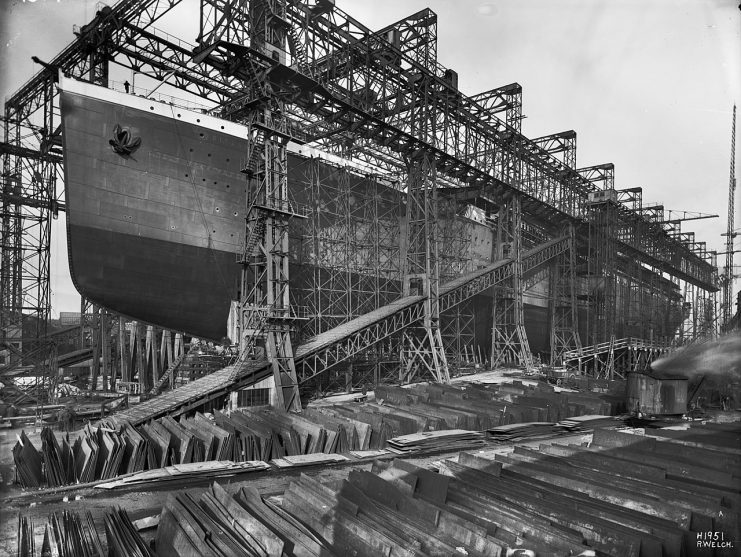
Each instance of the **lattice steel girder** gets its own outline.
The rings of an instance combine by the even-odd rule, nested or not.
[[[57,209],[56,198],[57,164],[48,156],[26,157],[34,143],[41,145],[52,132],[56,124],[56,115],[53,103],[53,83],[49,78],[44,83],[36,112],[23,115],[17,112],[17,107],[6,104],[5,111],[3,140],[6,147],[2,156],[2,173],[0,184],[0,218],[2,222],[0,229],[0,337],[13,337],[22,329],[24,316],[30,314],[34,319],[33,325],[37,338],[45,335],[50,309],[49,275],[50,271],[51,216]],[[28,120],[33,114],[34,124]]]
[[[578,315],[576,305],[576,244],[573,226],[568,228],[569,249],[558,255],[550,269],[550,285],[551,337],[550,341],[551,355],[551,365],[558,365],[562,364],[564,352],[574,349],[578,351],[581,347],[578,325]]]
[[[147,28],[171,9],[179,4],[183,0],[121,0],[112,7],[102,11],[88,24],[81,29],[81,37],[71,43],[48,64],[71,76],[81,76],[89,71],[89,50],[97,44],[88,39],[90,32],[95,36],[95,31],[113,22],[119,23],[124,22],[141,29]],[[43,99],[43,90],[51,72],[45,69],[36,74],[25,84],[6,102],[6,106],[16,107],[19,113],[25,115],[38,109]],[[118,26],[114,23],[113,28]]]
[[[484,269],[475,272],[442,286],[439,294],[440,311],[444,312],[479,293],[483,292],[513,275],[513,268],[510,260],[503,260],[495,263]],[[547,242],[524,252],[522,256],[522,273],[524,277],[536,272],[541,266],[564,251],[568,248],[568,237],[561,237]]]
[[[669,236],[659,223],[649,221],[622,206],[618,206],[616,210],[618,214],[616,236],[622,240],[617,242],[617,250],[642,262],[657,268],[670,275],[693,284],[710,292],[718,291],[717,281],[714,277],[716,273],[713,265],[702,259],[682,242],[676,240]]]
[[[487,119],[500,112],[505,112],[505,120],[506,124],[519,132],[521,131],[522,111],[522,86],[516,82],[508,85],[499,87],[491,90],[474,95],[470,99],[474,101],[473,108],[475,113]]]
[[[115,47],[111,50],[115,63],[161,81],[170,72],[176,72],[168,78],[168,83],[175,87],[182,89],[218,104],[226,103],[243,93],[243,81],[223,74],[223,68],[198,64],[192,61],[194,45],[153,28],[143,29],[123,22],[121,32],[121,40],[116,39]]]
[[[574,130],[569,130],[533,139],[533,142],[540,146],[544,150],[551,154],[562,154],[562,162],[567,166],[571,168],[575,168],[576,160],[576,142],[577,134]]]
[[[616,235],[617,211],[618,205],[612,201],[603,201],[592,205],[589,225],[588,248],[588,273],[591,280],[589,287],[590,301],[589,339],[592,344],[607,341],[612,335],[616,334],[616,302],[617,292],[616,243],[613,239]]]
[[[602,185],[601,189],[605,190],[614,189],[614,163],[603,163],[605,164],[596,165],[579,169],[577,171],[585,180],[592,184],[601,183]]]
[[[402,353],[406,378],[408,379],[415,374],[416,369],[426,368],[433,376],[436,381],[450,382],[446,357],[440,337],[439,327],[440,313],[438,300],[439,280],[439,271],[437,229],[438,211],[436,178],[434,168],[426,155],[423,151],[409,163],[407,184],[406,223],[407,227],[403,275],[403,293],[408,296],[413,289],[412,283],[419,283],[416,287],[425,297],[425,315],[420,327],[415,327],[416,331],[405,331],[404,349]]]
[[[359,330],[344,335],[339,329],[330,344],[316,348],[309,345],[303,345],[298,348],[295,356],[298,374],[302,383],[335,365],[364,351],[374,344],[422,320],[425,314],[423,296],[412,296],[395,301],[391,305],[400,305],[399,309],[371,323]],[[450,282],[440,288],[440,311],[446,311],[472,297],[487,290],[511,276],[513,269],[512,260],[505,260]],[[524,252],[522,257],[523,277],[535,271],[568,248],[568,236],[553,240]]]
[[[426,8],[414,14],[380,29],[376,34],[385,37],[387,41],[402,51],[403,54],[411,58],[424,67],[433,68],[437,63],[437,14],[428,8]],[[388,63],[398,63],[399,59],[391,55],[387,59]]]
[[[250,108],[247,113],[251,124],[249,135],[253,145],[248,146],[246,174],[254,178],[246,200],[248,208],[248,230],[256,240],[256,255],[252,256],[250,245],[246,242],[241,283],[246,284],[251,277],[254,281],[251,290],[242,289],[240,300],[241,307],[240,316],[257,330],[251,336],[263,338],[265,353],[272,369],[278,405],[288,411],[300,412],[301,408],[291,336],[291,312],[289,284],[289,220],[294,214],[289,200],[288,185],[287,140],[283,100],[278,96],[266,92],[264,100]],[[286,29],[281,25],[284,2],[278,1],[271,5],[254,3],[262,7],[250,11],[250,40],[264,50],[283,44]],[[247,357],[252,348],[248,343],[240,343],[240,357]],[[259,89],[261,84],[246,82],[246,89]],[[259,316],[250,315],[250,310]],[[241,329],[246,330],[243,322]]]
[[[524,325],[523,291],[521,281],[523,277],[522,262],[522,223],[521,200],[518,196],[514,196],[500,207],[497,222],[497,244],[498,258],[512,258],[513,273],[494,290],[492,313],[492,366],[496,367],[502,362],[516,362],[528,368],[532,367],[532,357]]]
[[[437,128],[443,133],[450,129],[448,141],[459,140],[462,145],[472,145],[482,143],[475,148],[480,153],[494,155],[497,149],[486,148],[486,144],[477,141],[482,127],[504,130],[503,124],[494,117],[486,118],[490,114],[461,94],[445,78],[446,69],[438,65],[436,75],[420,73],[421,79],[415,77],[413,81],[418,89],[426,87],[425,82],[429,82],[432,87],[432,95],[425,93],[418,98],[424,99],[423,103],[438,103],[438,113],[446,112],[448,103],[456,104],[456,109],[451,112],[445,126],[438,125]],[[530,164],[538,167],[545,171],[545,165],[551,164],[551,174],[557,172],[575,174],[573,170],[566,169],[560,162],[553,158],[523,137],[516,134],[512,136],[512,148],[517,148]],[[394,84],[389,89],[387,98],[394,99],[400,94],[409,89],[406,77],[410,71],[415,72],[420,69],[410,63],[408,69],[406,65],[387,72],[389,75],[373,76],[373,72],[366,72],[378,83]],[[335,53],[334,59],[341,60],[342,63],[327,63],[332,72],[337,73],[338,70],[348,66],[353,67],[348,61],[367,63],[374,63],[375,59],[373,55],[376,51],[364,44],[359,50],[355,43],[352,47],[355,52],[361,50],[371,53],[363,58],[359,57],[355,60],[345,53]],[[384,43],[382,37],[368,35],[369,30],[361,30],[354,34],[350,32],[344,33],[348,23],[347,16],[343,16],[341,25],[337,25],[341,29],[340,36],[345,40],[350,41],[357,35],[369,37],[367,42],[380,45],[379,49],[384,52],[392,46]],[[367,78],[365,74],[357,77],[357,87],[346,87],[347,83],[339,83],[338,94],[352,95],[352,91],[363,90],[361,97],[367,98]],[[468,115],[466,123],[465,133],[461,133],[462,129],[453,129],[456,121],[460,119],[461,115]],[[323,22],[327,29],[317,34],[322,36],[313,38],[322,41],[324,36],[330,34],[332,23]],[[378,93],[376,84],[374,83],[373,96],[376,100],[384,98],[384,95]],[[405,108],[406,112],[401,119],[406,119],[414,104],[408,103]],[[316,71],[311,75],[317,75],[324,85],[332,86]],[[332,52],[333,44],[328,47],[324,47],[323,52]],[[332,13],[334,20],[338,19],[337,10]],[[501,139],[508,141],[510,136],[505,134]],[[568,199],[570,196],[557,196],[557,199]],[[511,134],[514,130],[507,129],[507,133]],[[424,124],[425,130],[432,126]],[[378,107],[380,102],[376,102],[373,106]],[[440,94],[435,94],[438,88]],[[470,111],[475,111],[472,117]],[[323,63],[324,58],[318,62]],[[314,41],[311,48],[315,47]],[[403,79],[398,79],[400,74]],[[346,77],[340,77],[346,81]],[[353,25],[357,23],[352,20]],[[466,159],[462,156],[458,158]]]
[[[398,153],[408,153],[421,147],[434,154],[439,172],[467,182],[496,183],[496,178],[506,178],[507,163],[501,151],[513,150],[524,160],[525,187],[537,199],[547,190],[547,200],[572,218],[582,219],[585,195],[594,188],[591,182],[563,164],[533,143],[496,120],[492,124],[481,119],[481,106],[455,90],[445,78],[443,66],[436,65],[435,74],[411,60],[382,37],[372,32],[336,8],[329,13],[316,15],[308,6],[297,4],[288,7],[287,16],[302,44],[302,53],[310,63],[307,73],[317,77],[322,85],[304,75],[279,72],[284,85],[291,82],[286,92],[301,109],[296,113],[307,122],[315,121],[313,137],[317,139],[349,131],[358,136],[370,138]],[[221,43],[203,46],[208,53],[203,62],[223,67],[227,60],[234,59],[238,48]],[[374,52],[397,52],[402,65],[386,64]],[[239,25],[239,19],[232,15],[222,19],[222,25]],[[384,109],[384,97],[401,110]],[[704,269],[706,263],[699,259],[692,267]],[[419,106],[423,106],[425,119],[419,121]],[[547,188],[542,187],[542,180],[550,182]],[[453,97],[455,110],[449,111]],[[433,146],[439,143],[442,149]]]
[[[404,346],[402,352],[402,359],[399,378],[400,382],[407,383],[411,382],[416,378],[431,375],[436,382],[443,383],[450,383],[450,378],[441,335],[439,329],[410,326],[403,331],[403,338]],[[443,362],[439,361],[442,355]],[[422,375],[420,371],[426,372]]]
[[[200,0],[200,31],[197,41],[200,45],[195,52],[196,57],[207,56],[210,47],[222,41],[235,44],[249,45],[250,41],[250,22],[248,10],[244,9],[245,2],[238,0]]]
[[[407,59],[398,51],[402,61],[401,66],[384,66],[374,55],[375,50],[386,51],[395,47],[336,9],[325,16],[308,18],[304,7],[293,6],[287,11],[295,26],[304,28],[306,37],[312,39],[310,56],[315,62],[311,73],[338,98],[345,98],[351,105],[323,115],[336,124],[328,129],[322,125],[320,136],[347,129],[373,134],[377,132],[373,116],[380,117],[400,131],[406,129],[429,145],[436,145],[455,160],[437,167],[442,174],[453,169],[455,178],[461,179],[460,163],[471,163],[495,176],[506,176],[505,159],[496,156],[497,152],[513,148],[524,161],[524,174],[532,173],[527,167],[533,167],[556,180],[556,185],[551,188],[553,202],[572,216],[581,217],[581,207],[587,192],[594,188],[590,181],[559,162],[530,141],[503,126],[487,125],[473,115],[472,101],[459,93],[447,83],[439,65],[435,74]],[[424,107],[425,120],[419,121],[420,112],[415,110],[420,104]],[[384,99],[394,103],[394,110],[383,109]],[[401,135],[395,134],[387,140],[390,146]],[[698,259],[694,268],[710,266]],[[370,103],[373,107],[373,115],[365,111]],[[534,188],[532,193],[539,194],[541,190]],[[703,276],[698,282],[706,282]]]
[[[294,28],[299,30],[309,60],[322,60],[329,54],[353,42],[351,51],[362,53],[362,49],[357,49],[357,41],[366,37],[371,43],[381,45],[381,51],[386,52],[390,44],[346,16],[339,17],[337,8],[325,16],[315,17],[308,6],[302,5],[289,6],[288,16],[295,19]],[[321,79],[323,84],[335,88],[337,98],[346,98],[367,108],[371,105],[376,108],[381,106],[381,98],[375,90],[365,87],[362,83],[358,83],[358,87],[345,88],[342,84],[332,85],[327,79]],[[388,78],[389,99],[396,99],[398,93],[406,91],[406,80],[404,68],[395,68],[389,72]],[[476,144],[478,135],[463,138],[451,121],[443,127],[438,121],[434,127],[442,131],[448,130],[448,141],[456,140],[460,147]],[[435,77],[431,85],[443,92],[446,97],[459,95],[445,78],[445,69],[438,65],[437,70],[441,75]],[[329,112],[325,111],[320,115],[324,121],[336,122],[338,125],[332,127],[332,134],[340,130],[353,128],[354,123],[346,121],[342,122],[341,112]],[[402,101],[401,106],[408,113],[420,105],[416,102],[405,107]],[[476,149],[483,153],[488,152],[493,156],[496,150],[480,146]],[[470,123],[481,124],[482,120],[480,115],[469,118]],[[432,122],[428,117],[428,121],[423,127],[429,130],[433,127]],[[340,64],[334,61],[330,65],[335,72]],[[318,67],[309,72],[312,75],[320,75]],[[422,78],[420,85],[425,89],[430,89]],[[544,160],[536,160],[539,166],[544,165]],[[461,97],[461,102],[468,102],[465,97]],[[518,137],[516,141],[524,141],[523,137]],[[348,60],[342,60],[343,64],[352,59],[352,55]],[[401,89],[397,86],[403,83],[405,87]],[[323,98],[320,104],[326,108]],[[552,158],[551,163],[560,164]],[[503,124],[499,123],[499,128],[504,129]],[[366,57],[375,60],[374,56]],[[434,117],[440,120],[439,114]],[[441,95],[435,95],[432,100]],[[465,156],[459,157],[465,161]],[[393,124],[393,117],[389,123]],[[222,53],[225,58],[229,56]],[[338,23],[338,18],[343,20]],[[411,79],[416,82],[416,78]]]
[[[297,372],[301,383],[306,381],[325,371],[331,367],[364,351],[374,344],[393,335],[418,322],[424,318],[424,304],[422,295],[409,298],[410,303],[398,311],[342,339],[328,347],[306,354],[302,353],[300,346],[296,356]]]

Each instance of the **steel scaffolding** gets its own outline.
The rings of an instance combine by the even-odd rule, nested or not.
[[[418,369],[441,381],[447,378],[447,363],[464,361],[477,337],[476,322],[491,298],[494,310],[480,319],[492,324],[493,360],[532,365],[523,311],[523,293],[550,274],[547,291],[552,361],[579,347],[580,337],[594,346],[622,335],[653,339],[676,336],[683,294],[693,314],[688,336],[713,334],[717,265],[703,245],[644,206],[636,191],[631,198],[616,194],[612,164],[576,168],[576,135],[572,130],[530,140],[521,133],[522,88],[515,83],[470,96],[459,91],[456,72],[437,62],[437,15],[426,9],[374,32],[327,0],[288,2],[281,0],[201,0],[199,44],[193,45],[154,28],[153,23],[180,4],[179,0],[122,0],[77,31],[77,39],[18,91],[6,104],[3,150],[0,333],[5,344],[42,336],[49,310],[49,221],[62,205],[57,103],[53,82],[56,71],[103,84],[113,62],[211,101],[214,114],[250,126],[254,149],[245,155],[245,171],[253,195],[241,261],[245,270],[242,286],[242,344],[264,349],[275,364],[288,401],[297,399],[296,383],[345,365],[360,382],[389,375],[379,367],[397,358],[406,332],[406,380]],[[304,358],[294,373],[291,342],[300,344],[415,292],[425,297],[421,307],[414,304],[360,340],[360,333],[344,349]],[[473,209],[498,216],[488,220],[491,252],[514,261],[500,278],[475,294],[488,301],[475,307],[462,289],[444,297],[439,286],[491,264],[473,242],[473,226],[466,220]],[[289,139],[344,157],[351,165],[332,164],[308,157],[291,168],[285,148]],[[531,269],[520,262],[521,252],[552,239],[559,245],[568,228],[568,247]],[[308,306],[308,321],[296,321],[299,306]],[[294,255],[300,263],[292,277],[287,271]],[[22,332],[24,317],[36,330]],[[405,195],[404,224],[399,224]],[[133,381],[130,368],[120,373]],[[291,341],[291,325],[300,327]]]

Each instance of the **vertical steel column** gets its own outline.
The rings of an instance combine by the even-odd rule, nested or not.
[[[405,220],[407,224],[403,280],[403,294],[424,296],[424,319],[421,325],[404,332],[404,345],[402,349],[402,381],[411,381],[416,375],[429,374],[438,382],[450,382],[449,371],[440,333],[440,316],[438,298],[439,277],[437,231],[437,193],[435,168],[427,153],[418,153],[408,164],[407,200]]]
[[[590,282],[590,302],[591,308],[588,333],[589,337],[589,344],[596,344],[609,341],[615,333],[616,293],[615,250],[615,231],[617,215],[617,205],[613,200],[606,198],[602,200],[592,202],[589,207],[589,242],[588,271]]]
[[[3,154],[2,174],[0,178],[0,214],[2,221],[0,228],[0,341],[10,343],[20,351],[24,351],[21,339],[40,338],[46,335],[50,306],[49,272],[50,268],[51,215],[56,203],[57,163],[40,146],[53,134],[56,124],[54,105],[54,81],[49,73],[38,96],[34,103],[20,104],[7,103],[5,109],[5,127],[3,141],[9,147]],[[28,149],[42,151],[42,156],[28,156],[22,153]],[[36,349],[33,342],[28,350]]]
[[[515,195],[508,200],[500,207],[497,225],[497,243],[498,259],[514,259],[512,276],[503,282],[501,286],[495,287],[492,312],[492,368],[504,364],[514,364],[523,366],[527,369],[533,366],[533,362],[524,325],[524,307],[522,295],[521,230],[522,230],[520,197]]]
[[[107,310],[101,309],[99,317],[100,337],[101,368],[102,382],[102,390],[107,391],[112,390],[115,380],[115,374],[112,364],[113,360],[112,356],[111,333],[111,315]]]
[[[131,382],[131,368],[129,354],[126,343],[126,324],[123,316],[118,316],[118,343],[120,372],[120,377],[123,382]]]
[[[286,142],[284,137],[267,127],[263,127],[262,144],[253,147],[262,151],[262,166],[255,174],[250,190],[249,210],[243,261],[241,312],[241,337],[240,350],[244,354],[262,347],[272,366],[279,404],[288,410],[300,411],[301,407],[290,335],[292,318],[289,295],[289,276],[288,221],[291,216],[299,216],[292,210],[288,199]],[[266,121],[271,121],[271,110],[265,109],[264,117]]]
[[[582,347],[578,330],[578,323],[576,301],[576,274],[575,270],[576,248],[574,229],[573,225],[569,224],[567,232],[569,236],[569,249],[558,256],[551,270],[550,292],[551,296],[551,326],[550,339],[551,357],[550,361],[551,365],[561,365],[564,352],[572,350],[581,351]]]
[[[146,344],[145,355],[146,365],[148,372],[151,368],[152,380],[152,384],[154,385],[158,384],[160,377],[160,369],[158,359],[158,331],[156,327],[148,325],[146,329]]]
[[[254,153],[258,154],[258,172],[251,172],[254,190],[248,192],[248,221],[243,258],[241,301],[242,337],[240,348],[243,354],[251,350],[252,341],[245,341],[246,323],[252,330],[250,338],[264,342],[265,354],[273,369],[278,404],[287,410],[302,411],[291,340],[291,322],[294,317],[291,311],[289,291],[289,248],[288,225],[289,218],[299,215],[292,210],[288,197],[287,154],[286,145],[290,137],[282,99],[271,93],[271,88],[264,83],[253,83],[253,91],[259,91],[262,98],[250,115],[250,127],[254,131],[252,152],[248,154],[248,161],[255,161]],[[257,0],[250,3],[251,45],[276,62],[286,63],[286,35],[289,27],[285,18],[285,0]]]

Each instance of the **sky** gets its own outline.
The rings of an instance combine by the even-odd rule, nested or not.
[[[719,215],[720,218],[683,222],[682,231],[695,231],[697,240],[707,242],[709,248],[724,252],[727,220],[732,105],[741,101],[741,10],[737,0],[387,0],[335,0],[338,7],[374,30],[428,7],[438,14],[438,62],[458,72],[460,90],[470,95],[517,81],[523,88],[523,133],[532,138],[566,130],[577,131],[577,168],[609,162],[615,163],[616,189],[642,186],[644,204],[662,203],[668,209]],[[33,55],[49,61],[74,38],[72,24],[83,25],[95,16],[97,2],[90,0],[0,0],[0,98],[5,99],[40,68],[30,60]],[[63,217],[59,218],[52,231],[52,313],[78,310],[79,304],[67,270]],[[198,31],[197,0],[186,0],[156,26],[192,42]],[[126,71],[113,70],[114,79],[128,79]],[[736,211],[736,228],[741,228],[741,215]],[[741,192],[737,192],[735,206],[741,202]]]

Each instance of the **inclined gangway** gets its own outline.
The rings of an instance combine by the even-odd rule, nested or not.
[[[309,339],[295,350],[294,358],[298,377],[303,382],[366,350],[371,346],[397,333],[423,319],[425,296],[406,296]],[[265,359],[241,361],[116,414],[116,421],[126,421],[134,425],[166,415],[181,415],[231,391],[252,385],[271,376],[273,367]],[[445,311],[513,276],[515,269],[515,260],[503,259],[447,283],[440,288],[439,295],[440,312]],[[521,259],[522,273],[525,277],[538,271],[540,267],[568,249],[570,241],[568,235],[544,243],[523,252]]]
[[[583,347],[579,349],[564,352],[562,358],[565,365],[596,377],[612,378],[614,374],[622,376],[627,372],[645,372],[649,370],[652,362],[665,355],[674,348],[667,343],[633,337],[625,337]]]

